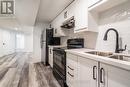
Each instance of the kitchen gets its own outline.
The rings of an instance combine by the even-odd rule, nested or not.
[[[16,0],[14,1],[15,5],[14,6],[15,12],[10,15],[0,14],[0,38],[0,49],[0,87],[63,87],[130,87],[130,43],[128,39],[130,32],[129,30],[130,26],[130,0],[59,0],[55,1],[47,0],[36,0],[38,1],[30,0],[24,0],[20,1]],[[10,73],[12,74],[10,77]]]

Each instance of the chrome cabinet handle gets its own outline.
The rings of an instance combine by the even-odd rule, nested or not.
[[[100,83],[105,83],[105,72],[104,68],[101,68],[100,71]]]
[[[96,80],[97,80],[97,66],[93,66],[93,79]]]
[[[73,70],[75,69],[73,69],[69,66],[67,66],[69,69]]]
[[[74,77],[74,75],[73,75],[68,72],[67,73],[72,77]]]

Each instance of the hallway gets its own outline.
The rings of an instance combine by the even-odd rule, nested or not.
[[[50,67],[46,67],[41,63],[34,64],[30,63],[31,55],[30,53],[13,53],[15,54],[11,54],[0,58],[0,87],[60,87],[56,80],[54,78],[51,70]]]

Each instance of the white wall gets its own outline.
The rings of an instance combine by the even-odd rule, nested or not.
[[[0,29],[0,57],[2,57],[2,56],[10,54],[15,52],[15,32],[11,30],[5,29]],[[5,43],[5,45],[2,44]]]
[[[33,59],[34,57],[33,62],[41,62],[41,52],[40,39],[42,30],[47,28],[48,26],[48,24],[47,23],[37,22],[36,22],[33,33]]]
[[[113,31],[110,31],[108,37],[108,41],[103,41],[104,33],[105,35],[106,30],[110,28],[114,28],[118,30],[120,37],[122,37],[123,41],[123,48],[126,43],[128,47],[127,48],[129,51],[130,49],[130,39],[129,41],[130,35],[130,1],[126,2],[128,3],[123,4],[111,9],[107,10],[107,11],[100,14],[100,18],[99,33],[97,42],[96,49],[108,51],[110,51],[114,52],[115,50],[115,42],[116,44],[115,37],[116,39],[115,34]]]

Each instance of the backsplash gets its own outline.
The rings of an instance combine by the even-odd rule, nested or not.
[[[99,31],[96,47],[96,49],[101,50],[107,51],[111,51],[114,52],[116,43],[115,38],[116,40],[115,33],[116,32],[110,31],[108,37],[108,41],[103,41],[104,33],[105,35],[106,30],[110,28],[114,28],[119,32],[119,36],[122,38],[123,44],[123,49],[125,45],[127,45],[127,49],[130,50],[130,39],[129,41],[130,33],[130,1],[128,1],[128,2],[121,5],[117,6],[114,8],[108,10],[100,14],[99,27],[98,26]]]
[[[85,48],[89,48],[94,49],[96,45],[97,37],[98,33],[92,32],[84,32],[78,33],[74,33],[73,29],[68,31],[70,32],[69,33],[67,37],[61,37],[61,39],[62,45],[66,45],[67,41],[67,39],[78,38],[84,38],[84,42],[86,42],[84,44]]]

